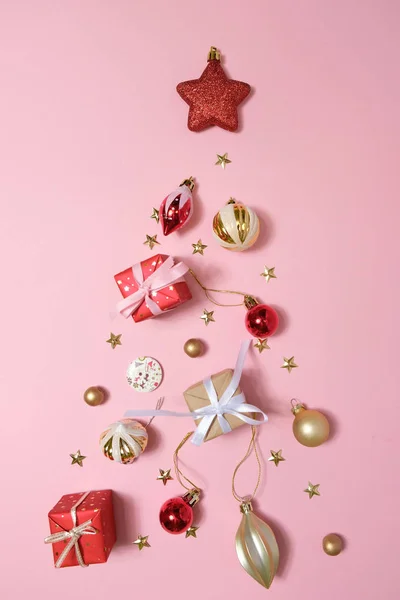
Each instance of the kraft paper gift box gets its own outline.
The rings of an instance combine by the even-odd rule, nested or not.
[[[199,382],[189,387],[184,393],[184,397],[187,405],[191,412],[210,405],[210,400],[202,380]],[[234,371],[231,369],[226,369],[211,376],[211,379],[219,400],[228,386],[232,378]],[[223,433],[216,417],[215,418],[203,441],[207,441],[219,436]],[[244,421],[233,415],[225,414],[224,416],[233,430],[240,426],[245,425]],[[241,393],[240,384],[235,391],[234,395]],[[201,421],[202,417],[195,419],[196,425]],[[253,413],[246,413],[246,416],[253,417]]]

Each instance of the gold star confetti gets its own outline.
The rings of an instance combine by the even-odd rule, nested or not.
[[[254,347],[258,349],[259,353],[261,353],[266,349],[270,349],[270,347],[268,345],[268,340],[267,338],[263,339],[258,338],[258,342],[254,344]]]
[[[197,243],[193,244],[192,243],[193,250],[193,254],[200,253],[198,254],[204,255],[204,249],[207,248],[207,245],[203,245],[201,241],[201,239],[199,239]]]
[[[148,540],[149,535],[145,536],[138,535],[138,538],[132,543],[138,546],[139,550],[141,550],[145,547],[151,547],[147,540]]]
[[[270,279],[277,278],[277,277],[274,272],[275,271],[275,267],[271,268],[268,268],[265,264],[264,266],[264,272],[259,275],[263,276],[266,280],[266,282],[269,282]]]
[[[214,312],[215,311],[208,311],[205,309],[203,309],[203,314],[200,318],[203,320],[204,320],[205,325],[208,325],[210,321],[211,322],[215,322],[215,320],[213,316]]]
[[[227,163],[228,164],[232,162],[232,161],[228,159],[228,153],[226,153],[222,155],[217,154],[217,162],[214,164],[218,166],[221,165],[221,166],[224,170]]]
[[[146,234],[146,240],[144,243],[144,245],[148,245],[151,250],[153,249],[153,248],[156,244],[160,245],[160,244],[157,240],[157,235],[151,236],[150,236]]]
[[[80,450],[79,450],[74,454],[70,454],[70,456],[72,459],[71,465],[77,464],[81,467],[83,467],[82,461],[87,457],[80,454]]]
[[[314,495],[319,496],[320,496],[319,488],[320,484],[313,485],[311,482],[308,482],[308,487],[303,491],[309,494],[309,498],[311,499]]]
[[[196,532],[200,528],[196,526],[192,526],[188,528],[185,535],[185,538],[192,537],[197,538]]]
[[[153,207],[153,212],[151,216],[149,217],[155,220],[158,225],[160,219],[159,214],[159,210]]]
[[[157,478],[157,480],[159,480],[163,481],[164,486],[166,485],[169,480],[173,480],[173,476],[172,478],[170,474],[171,470],[172,469],[165,470],[159,469],[159,475]]]
[[[293,356],[289,358],[283,357],[284,363],[281,367],[282,368],[287,369],[287,370],[289,374],[292,370],[293,369],[298,367],[298,366],[294,361],[294,356]]]
[[[111,344],[112,349],[116,349],[114,348],[118,345],[122,345],[122,343],[120,340],[122,334],[118,334],[116,335],[111,332],[110,335],[110,337],[106,342]]]
[[[273,461],[276,466],[278,466],[280,461],[285,461],[285,459],[286,458],[282,457],[282,450],[278,450],[277,452],[272,450],[270,450],[271,456],[272,457],[268,458],[268,461]]]

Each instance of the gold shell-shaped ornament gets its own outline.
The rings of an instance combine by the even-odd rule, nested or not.
[[[144,451],[147,445],[148,437],[146,428],[140,423],[132,419],[121,419],[108,427],[100,436],[100,446],[105,456],[111,460],[124,464],[130,464]]]
[[[260,225],[258,217],[254,211],[242,204],[232,200],[215,215],[213,221],[213,233],[215,238],[222,247],[234,251],[242,251],[247,249],[255,243],[258,237],[260,229]]]
[[[236,550],[240,563],[250,576],[263,586],[268,589],[271,585],[278,568],[279,562],[279,548],[274,534],[271,528],[263,521],[252,512],[251,502],[245,502],[241,504],[242,520],[236,535]]]

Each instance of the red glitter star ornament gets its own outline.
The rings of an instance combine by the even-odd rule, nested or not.
[[[234,80],[228,79],[220,63],[220,52],[212,46],[208,56],[208,64],[199,79],[192,80],[179,83],[177,87],[178,93],[189,106],[188,127],[191,131],[201,131],[208,127],[215,125],[232,132],[238,129],[238,106],[248,95],[251,89],[249,84]]]

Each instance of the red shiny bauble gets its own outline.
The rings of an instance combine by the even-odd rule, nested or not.
[[[184,532],[192,525],[193,519],[193,511],[191,506],[181,497],[176,497],[166,501],[162,506],[159,515],[160,523],[164,530],[172,534],[179,534]]]
[[[165,236],[182,228],[189,220],[193,213],[193,203],[192,192],[194,185],[193,179],[189,179],[184,182],[175,190],[165,198],[161,204],[159,211],[159,216],[163,233]]]
[[[270,306],[263,304],[258,304],[249,309],[245,318],[245,324],[247,329],[252,336],[262,339],[272,336],[277,330],[279,323],[279,318],[277,312]]]

